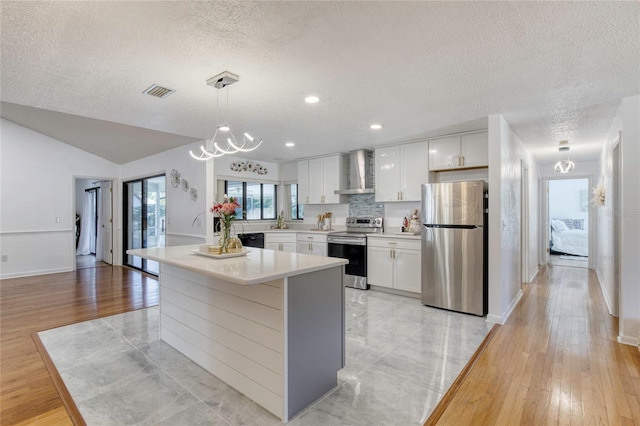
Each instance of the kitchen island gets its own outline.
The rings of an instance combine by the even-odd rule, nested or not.
[[[160,262],[160,334],[161,339],[281,419],[285,422],[337,385],[337,371],[344,367],[345,342],[343,270],[347,260],[253,248],[245,256],[217,259],[194,253],[198,251],[198,245],[128,250],[128,254]]]

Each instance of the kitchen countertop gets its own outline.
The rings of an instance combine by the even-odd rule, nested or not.
[[[336,232],[341,232],[337,229],[325,230],[320,230],[309,228],[305,229],[303,228],[295,229],[289,228],[284,229],[268,229],[260,231],[255,231],[253,232],[272,233],[306,233],[321,234],[325,235]]]
[[[396,233],[392,232],[385,232],[381,234],[370,235],[369,238],[390,238],[403,239],[418,240],[422,239],[420,234],[416,235],[413,235],[409,233],[403,234]]]
[[[246,249],[250,252],[245,256],[217,259],[192,253],[199,249],[199,245],[180,246],[128,250],[127,254],[137,256],[199,273],[243,285],[249,285],[258,284],[278,279],[326,269],[347,264],[347,259],[309,255],[269,250],[250,247]]]

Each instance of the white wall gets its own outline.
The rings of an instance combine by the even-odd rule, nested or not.
[[[618,340],[624,344],[639,345],[640,323],[640,250],[640,186],[640,102],[640,95],[622,99],[618,113],[613,121],[600,157],[600,174],[605,187],[605,206],[596,210],[598,226],[598,240],[596,269],[604,297],[611,313],[619,316],[619,325]],[[613,146],[619,134],[622,135],[620,146],[622,188],[620,193],[621,209],[616,211],[612,202],[614,185],[613,178]],[[614,233],[614,221],[617,216],[620,220],[621,257],[620,262],[620,284],[615,283],[614,274],[615,269],[614,246],[616,239]]]
[[[0,166],[0,194],[1,198],[0,215],[0,253],[9,257],[7,261],[0,264],[0,277],[4,278],[70,271],[75,267],[75,190],[75,177],[99,177],[107,179],[116,179],[120,171],[116,164],[4,119],[0,119],[1,149]]]
[[[588,202],[591,198],[588,183],[588,179],[564,179],[562,180],[553,180],[549,182],[549,210],[550,218],[554,219],[588,219]],[[581,191],[586,191],[587,203],[583,211],[582,208]],[[588,230],[588,222],[585,220],[585,229]]]
[[[122,165],[121,170],[121,181],[125,182],[136,178],[147,177],[162,174],[166,174],[166,246],[204,243],[206,236],[206,217],[207,203],[206,199],[207,191],[214,190],[206,183],[206,162],[193,159],[189,154],[189,150],[197,150],[203,142],[199,141],[195,143],[170,150]],[[181,184],[175,189],[171,183],[170,174],[173,169],[178,171],[182,179],[186,179],[189,183],[190,188],[196,188],[198,192],[198,197],[197,201],[192,200],[189,191],[184,191]],[[115,230],[117,236],[122,236],[122,226]],[[122,204],[120,204],[116,214],[122,217]],[[118,223],[123,224],[122,219]]]
[[[530,207],[532,211],[537,210],[537,191],[535,183],[539,176],[538,168],[531,155],[501,115],[491,115],[489,119],[488,133],[489,141],[489,312],[486,321],[504,324],[522,295],[521,284],[521,235],[520,231],[521,219],[521,160],[528,164],[530,179]],[[537,251],[537,217],[533,214],[530,218],[530,226],[535,231],[530,235],[529,264],[534,264]]]
[[[597,243],[595,255],[596,259],[595,268],[604,298],[610,314],[619,316],[619,289],[614,280],[615,263],[614,252],[614,245],[616,241],[614,234],[614,219],[612,202],[614,189],[613,174],[613,147],[622,129],[622,113],[620,107],[611,126],[601,152],[598,173],[599,178],[595,183],[603,182],[606,189],[605,203],[604,207],[591,207],[592,215],[596,217],[597,228]]]
[[[291,162],[279,164],[280,179],[286,183],[297,182],[298,178],[298,162],[296,161]]]
[[[621,218],[622,250],[621,271],[619,341],[633,345],[639,345],[640,329],[640,261],[640,197],[640,95],[622,99],[622,191],[621,198],[622,206]]]

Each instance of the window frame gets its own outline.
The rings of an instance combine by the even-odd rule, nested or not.
[[[294,217],[293,213],[290,218],[292,220],[300,220],[300,221],[304,220],[304,206],[299,201],[299,183],[291,183],[287,185],[287,192],[288,212],[291,213],[293,212],[294,207],[291,202],[292,194],[292,189],[295,185],[296,191],[296,200],[297,202],[295,208],[296,213]]]
[[[242,211],[242,218],[238,218],[238,220],[254,221],[261,220],[276,220],[277,218],[278,185],[275,183],[270,183],[251,181],[236,180],[230,179],[224,179],[224,194],[229,194],[228,190],[229,182],[240,183],[242,187],[242,197],[243,203],[240,207]],[[250,219],[247,216],[246,203],[247,205],[247,184],[256,185],[260,185],[260,218]],[[273,201],[274,209],[273,207],[274,217],[264,217],[264,185],[273,185],[274,189],[273,197]]]

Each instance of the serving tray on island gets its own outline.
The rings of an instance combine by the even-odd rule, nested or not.
[[[217,259],[221,259],[237,257],[245,256],[251,251],[243,247],[243,249],[241,252],[231,253],[227,253],[219,254],[204,252],[197,250],[192,250],[193,255],[194,254],[203,256]]]

